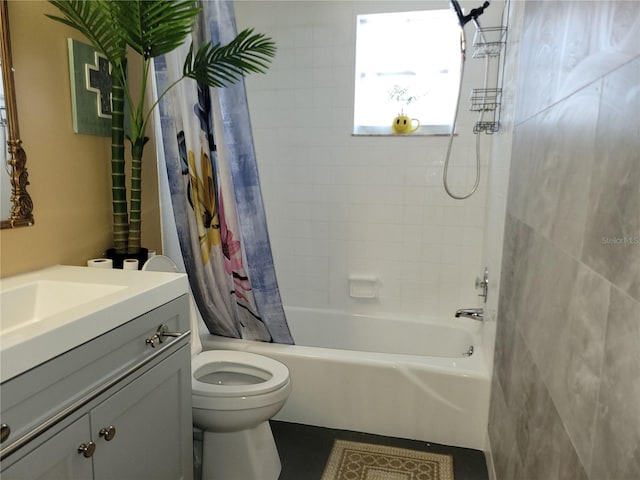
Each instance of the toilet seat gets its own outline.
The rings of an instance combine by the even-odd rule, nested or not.
[[[192,358],[192,392],[194,396],[211,397],[246,397],[260,395],[272,392],[281,388],[289,382],[289,372],[286,366],[270,358],[246,352],[236,351],[213,350],[202,352]],[[225,372],[238,373],[252,376],[262,380],[255,383],[248,383],[239,385],[217,384],[200,381],[200,377],[217,372]]]

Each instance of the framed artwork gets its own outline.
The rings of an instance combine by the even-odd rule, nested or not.
[[[68,43],[70,74],[73,126],[74,132],[81,134],[86,134],[104,136],[111,136],[111,66],[109,61],[101,54],[96,51],[92,46],[73,39],[69,38]]]

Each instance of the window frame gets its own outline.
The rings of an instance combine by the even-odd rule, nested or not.
[[[356,16],[356,45],[354,73],[353,135],[375,136],[446,135],[450,133],[456,105],[460,79],[459,42],[460,31],[454,13],[447,9],[433,9],[382,13],[360,14]],[[412,112],[411,101],[403,107],[399,100],[395,106],[396,113],[392,116],[389,98],[377,101],[374,107],[370,107],[372,100],[363,89],[363,85],[375,92],[375,83],[381,77],[384,85],[384,76],[391,78],[407,74],[416,74],[418,80],[408,81],[410,90],[412,83],[419,83],[424,79],[426,88],[434,82],[428,83],[425,74],[414,73],[428,71],[432,78],[436,78],[434,72],[447,76],[438,78],[449,86],[446,95],[446,105],[439,107],[447,109],[439,113],[439,122],[424,122],[420,118],[426,109],[445,101],[436,97],[416,112]],[[430,21],[438,27],[428,31],[408,49],[401,45],[399,49],[394,45],[385,46],[380,33],[376,39],[373,27],[385,32],[385,37],[401,35],[406,32],[419,33],[420,25]],[[417,117],[421,124],[414,132],[399,134],[393,131],[391,126],[395,115],[399,115],[401,111],[409,117]],[[431,44],[438,44],[438,48],[429,59],[410,64],[401,63],[418,56],[414,49],[424,49],[424,42]],[[381,120],[383,114],[378,114],[376,120],[367,124],[361,119],[374,109],[384,110],[385,125]],[[388,58],[390,63],[383,65],[375,64],[382,58]],[[436,69],[432,64],[440,66],[446,64],[446,68]],[[446,34],[440,43],[441,32],[446,30]],[[441,97],[441,86],[434,89]],[[388,83],[385,92],[391,97]],[[394,68],[393,63],[406,68]],[[361,42],[372,40],[367,46]],[[403,57],[399,64],[395,62],[399,57]],[[429,94],[428,90],[422,97],[426,98]],[[432,42],[425,42],[429,38],[433,38]],[[442,121],[445,117],[449,117],[446,122]],[[455,37],[458,41],[450,41]]]

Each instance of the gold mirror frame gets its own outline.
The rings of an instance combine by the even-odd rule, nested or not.
[[[7,142],[8,154],[8,162],[11,168],[11,197],[12,207],[9,219],[1,220],[1,228],[11,228],[34,225],[33,211],[33,204],[30,196],[26,190],[28,183],[28,175],[26,167],[27,158],[20,139],[15,92],[8,17],[8,5],[6,0],[0,0],[0,11],[2,78],[4,89],[5,101],[8,123],[8,138]]]

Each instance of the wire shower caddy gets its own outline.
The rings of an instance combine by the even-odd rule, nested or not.
[[[473,44],[474,49],[473,54],[473,58],[495,57],[500,56],[506,43],[506,37],[507,27],[489,27],[487,28],[477,28],[475,34]]]
[[[500,123],[500,109],[502,92],[502,88],[473,89],[470,98],[470,111],[491,113],[491,118],[486,118],[483,114],[481,121],[476,122],[473,129],[474,134],[479,134],[483,132],[487,134],[492,134],[499,131]],[[473,58],[481,58],[500,57],[506,45],[506,39],[507,27],[489,27],[487,28],[477,28],[474,36],[473,47]]]

